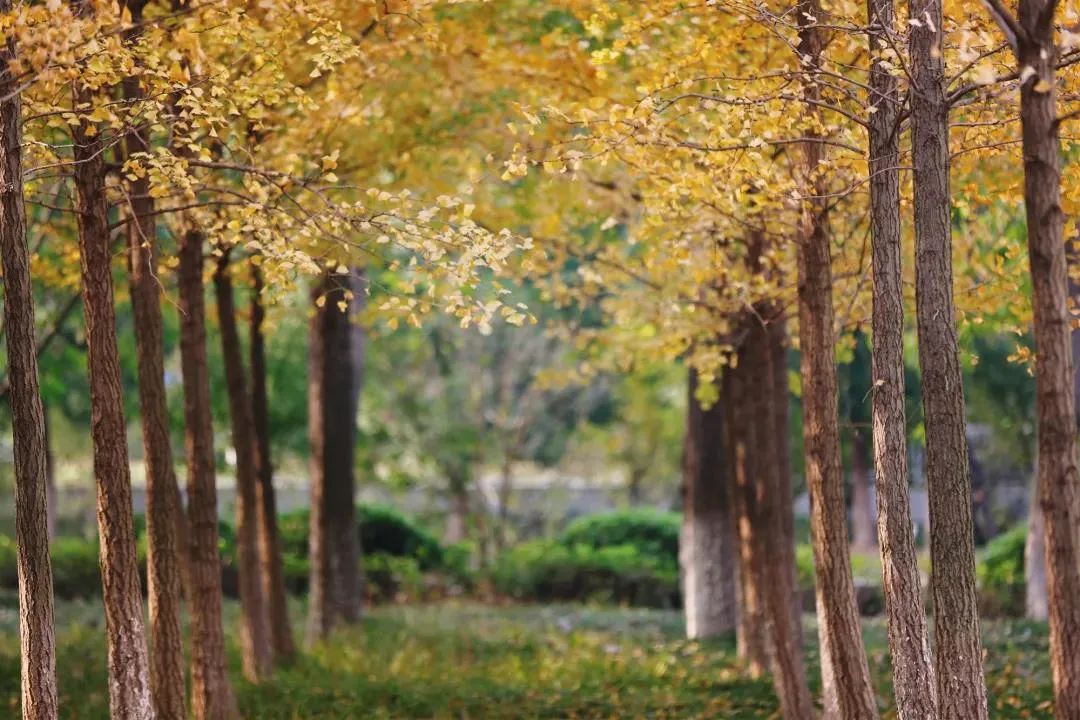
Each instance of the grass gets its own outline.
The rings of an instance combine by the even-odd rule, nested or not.
[[[681,618],[673,612],[561,606],[531,607],[446,606],[390,606],[374,609],[361,626],[342,630],[258,687],[237,680],[237,694],[244,717],[271,720],[322,718],[442,718],[458,720],[528,718],[776,718],[778,709],[768,679],[747,679],[735,658],[733,642],[695,643],[681,640]],[[1045,627],[1026,622],[984,622],[992,718],[1051,718]],[[104,642],[99,610],[94,603],[64,603],[58,610],[62,717],[78,720],[107,719]],[[16,615],[6,601],[0,609],[0,717],[17,717],[19,683]],[[871,620],[864,631],[881,708],[888,708],[889,671],[884,625]],[[817,675],[816,649],[807,647],[811,678]],[[235,646],[230,649],[235,678],[238,662]],[[235,606],[231,606],[229,624],[235,629]],[[816,635],[807,627],[808,644]]]

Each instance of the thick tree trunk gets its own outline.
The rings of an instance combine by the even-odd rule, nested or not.
[[[1064,216],[1061,206],[1060,148],[1056,100],[1057,47],[1055,43],[1054,14],[1056,3],[1051,0],[1020,0],[1018,19],[1022,34],[1018,47],[1019,66],[1036,70],[1021,86],[1021,116],[1028,254],[1032,281],[1036,362],[1039,497],[1045,524],[1045,552],[1050,624],[1050,655],[1055,694],[1055,716],[1062,719],[1080,717],[1080,577],[1077,549],[1080,514],[1076,438],[1076,412],[1073,388],[1074,371],[1068,302],[1068,276],[1064,236]]]
[[[339,303],[347,302],[347,277],[327,273],[313,292],[315,310],[311,324],[309,355],[309,431],[311,447],[311,528],[309,533],[311,569],[308,626],[308,641],[319,641],[339,622],[351,623],[359,619],[361,603],[360,554],[355,511],[354,455],[355,449],[355,417],[349,416],[355,407],[351,389],[354,383],[349,316],[339,308]]]
[[[266,365],[263,326],[265,315],[261,294],[263,287],[262,277],[257,265],[252,264],[252,278],[253,284],[250,308],[250,367],[252,379],[252,400],[253,428],[256,446],[256,471],[258,479],[258,524],[260,575],[264,594],[269,604],[271,639],[275,660],[290,661],[295,654],[296,649],[288,614],[286,589],[284,581],[282,556],[277,521],[276,499],[273,483],[273,468],[270,447]]]
[[[860,627],[852,578],[839,435],[839,417],[833,305],[827,189],[821,178],[823,144],[808,141],[803,147],[804,161],[802,184],[804,196],[798,246],[798,296],[805,467],[811,510],[811,534],[815,563],[816,593],[825,715],[845,719],[878,717]],[[799,49],[804,59],[804,69],[813,76],[820,64],[822,41],[816,18],[823,17],[819,0],[801,0],[797,10],[800,33]],[[811,76],[803,90],[815,119],[820,90]]]
[[[74,177],[88,354],[94,472],[97,484],[97,508],[101,554],[102,583],[108,645],[110,713],[113,720],[142,720],[154,717],[149,684],[149,674],[134,527],[130,471],[116,330],[102,137],[84,120],[73,128]],[[76,86],[75,104],[92,102],[92,97]]]
[[[153,216],[154,202],[149,193],[149,181],[146,177],[128,181],[128,199],[126,205],[131,299],[134,319],[139,393],[144,450],[147,500],[146,515],[148,542],[148,596],[150,631],[150,679],[155,711],[159,720],[184,720],[187,716],[185,705],[184,653],[181,629],[181,551],[177,520],[182,515],[173,463],[164,375],[164,354],[160,280],[157,275],[156,224]],[[125,139],[126,155],[149,151],[145,128],[133,127]],[[134,29],[128,39],[135,40],[140,32],[144,0],[127,0]],[[123,82],[124,99],[134,103],[143,99],[138,77],[128,77]]]
[[[878,60],[890,45],[896,22],[893,0],[868,0],[871,51],[875,57],[870,76],[870,104],[877,108],[869,119],[871,223],[873,286],[872,332],[873,336],[872,381],[873,448],[877,504],[878,545],[882,561],[883,581],[895,697],[900,720],[923,720],[936,717],[937,701],[909,498],[906,444],[905,373],[903,350],[904,320],[901,263],[901,241],[898,119],[902,105],[897,79]]]
[[[774,308],[762,305],[751,320],[745,343],[747,347],[749,389],[756,394],[756,401],[749,402],[750,416],[745,419],[754,425],[753,441],[748,448],[754,470],[754,490],[750,505],[751,530],[762,562],[761,574],[772,678],[784,716],[790,720],[813,718],[812,706],[802,654],[800,621],[791,609],[795,594],[793,564],[792,533],[786,515],[792,512],[790,486],[783,479],[783,462],[779,456],[785,443],[776,436],[776,403],[786,402],[786,384],[781,398],[774,370],[776,359],[770,340],[770,330],[757,318],[769,318],[777,314]]]
[[[4,310],[14,456],[16,532],[21,644],[21,703],[23,720],[55,720],[58,714],[55,649],[52,569],[50,560],[47,488],[48,445],[45,418],[39,384],[29,250],[27,246],[22,171],[21,99],[9,65],[15,55],[14,39],[9,37],[0,44],[0,259],[3,268]],[[0,0],[0,14],[11,11],[11,0]]]
[[[226,667],[222,613],[221,565],[218,548],[218,519],[209,376],[206,345],[205,305],[203,278],[203,238],[200,232],[189,230],[181,236],[178,250],[179,260],[178,274],[181,366],[184,395],[185,445],[187,461],[188,517],[189,522],[188,555],[189,580],[187,585],[191,628],[191,712],[195,720],[230,720],[238,715]]]
[[[983,720],[988,717],[977,609],[970,481],[964,399],[956,333],[951,248],[948,127],[948,110],[942,46],[943,28],[942,0],[910,0],[909,16],[921,22],[909,30],[912,78],[911,106],[916,256],[916,299],[919,358],[922,375],[927,477],[931,530],[932,584],[935,618],[935,662],[941,720]]]
[[[683,599],[687,638],[694,639],[718,637],[733,632],[736,622],[736,543],[733,526],[732,495],[723,455],[723,408],[717,403],[705,410],[696,398],[698,379],[696,371],[690,369],[688,384],[688,401],[683,464],[683,517],[680,547],[683,587]]]
[[[1045,548],[1045,522],[1040,502],[1036,468],[1036,479],[1032,484],[1030,498],[1028,523],[1024,554],[1025,580],[1025,617],[1030,620],[1047,621],[1049,617]]]
[[[753,447],[755,430],[751,409],[755,403],[754,391],[748,373],[750,360],[745,348],[740,348],[734,367],[727,368],[723,376],[722,403],[724,414],[722,424],[726,439],[724,456],[733,485],[738,567],[737,582],[738,601],[737,650],[739,656],[747,665],[752,678],[761,676],[768,664],[765,612],[763,566],[764,562],[754,534],[755,520],[752,513],[756,498],[754,455]],[[738,328],[746,328],[744,319]]]
[[[241,640],[244,675],[250,680],[257,681],[268,676],[272,667],[269,608],[260,577],[258,534],[258,480],[256,470],[256,451],[250,400],[247,389],[234,303],[232,282],[229,273],[229,254],[227,250],[218,261],[214,279],[232,432],[232,440],[236,455],[236,481],[237,493],[236,516],[239,584],[242,611]]]

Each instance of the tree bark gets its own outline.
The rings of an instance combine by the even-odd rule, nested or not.
[[[253,284],[250,309],[250,364],[252,379],[252,411],[256,450],[257,498],[259,511],[258,520],[259,556],[263,592],[269,603],[271,641],[275,659],[287,662],[294,657],[296,649],[288,614],[287,595],[284,581],[282,556],[277,521],[276,499],[273,483],[273,468],[270,448],[268,402],[266,380],[267,376],[263,327],[265,315],[261,294],[263,287],[262,275],[256,264],[251,266]]]
[[[72,130],[76,205],[88,354],[94,474],[97,486],[97,508],[101,553],[102,586],[108,644],[110,715],[115,720],[143,720],[155,717],[148,681],[149,675],[134,527],[130,474],[116,328],[102,137],[84,117]],[[73,96],[76,104],[93,102],[93,97],[76,83]]]
[[[687,638],[694,639],[718,637],[733,632],[736,622],[736,560],[735,535],[732,525],[732,496],[723,456],[723,409],[718,403],[706,409],[697,401],[698,374],[691,368],[688,380],[688,400],[683,465],[683,516],[680,547],[683,585],[683,599]]]
[[[919,358],[922,375],[926,444],[926,466],[931,528],[932,587],[935,615],[935,663],[940,717],[944,720],[986,720],[987,706],[977,608],[970,481],[963,388],[956,333],[951,250],[948,126],[948,109],[942,45],[943,19],[942,0],[910,0],[909,16],[921,21],[910,29],[912,150],[916,255],[916,300]]]
[[[133,312],[146,477],[148,555],[147,566],[150,637],[150,679],[155,711],[160,720],[186,720],[185,704],[184,652],[181,630],[181,553],[178,520],[182,515],[173,462],[164,374],[164,350],[160,279],[157,275],[156,226],[148,177],[127,181],[127,197],[130,292]],[[145,127],[134,126],[124,138],[127,156],[149,150]],[[146,0],[127,0],[133,27],[127,39],[134,42],[141,33],[142,11]],[[123,92],[126,100],[135,104],[143,99],[139,78],[132,76],[123,81]]]
[[[45,416],[39,386],[29,249],[27,245],[22,170],[21,98],[10,65],[16,54],[14,39],[10,36],[0,44],[0,259],[3,268],[4,310],[14,456],[16,532],[21,650],[21,703],[23,720],[57,720],[58,710],[55,653],[53,589],[50,557],[47,488],[48,445]],[[0,14],[11,11],[11,0],[0,0]]]
[[[805,468],[811,511],[811,540],[813,545],[823,693],[826,716],[841,718],[877,718],[877,714],[862,637],[852,578],[839,435],[839,417],[833,305],[827,188],[822,179],[822,143],[808,142],[803,146],[804,164],[802,171],[803,203],[798,243],[798,298]],[[812,120],[817,121],[816,103],[821,99],[816,76],[821,61],[822,41],[816,18],[823,17],[819,0],[800,0],[797,10],[800,40],[799,48],[808,76],[803,91]]]
[[[1017,18],[1021,32],[1016,51],[1021,68],[1034,68],[1034,74],[1022,82],[1020,106],[1024,165],[1024,188],[1029,262],[1032,281],[1036,364],[1039,499],[1045,523],[1045,561],[1049,602],[1051,666],[1055,693],[1055,718],[1080,718],[1080,574],[1077,547],[1080,524],[1079,474],[1077,464],[1075,399],[1073,394],[1074,366],[1071,343],[1071,320],[1068,305],[1068,275],[1064,236],[1064,216],[1061,206],[1060,144],[1056,97],[1056,68],[1058,53],[1054,35],[1055,0],[1021,0]]]
[[[783,442],[776,436],[776,404],[786,401],[786,395],[781,399],[774,369],[776,359],[770,343],[770,329],[760,320],[777,314],[771,306],[761,305],[750,322],[746,339],[748,362],[749,390],[756,393],[756,402],[750,402],[753,441],[748,448],[753,457],[751,466],[755,469],[750,511],[752,528],[762,565],[762,578],[769,654],[774,686],[785,718],[792,720],[813,718],[812,704],[802,655],[800,622],[793,612],[794,584],[792,537],[785,515],[792,512],[790,487],[782,477],[784,463],[779,457]]]
[[[203,276],[203,238],[201,232],[190,230],[181,235],[178,251],[179,259],[178,272],[181,366],[184,394],[185,448],[187,461],[188,517],[189,522],[188,555],[189,578],[188,593],[191,628],[191,712],[195,720],[230,720],[238,715],[226,667],[222,618],[222,596],[221,565],[218,548],[218,519],[209,375],[206,346],[205,306]]]
[[[895,699],[900,720],[920,720],[937,717],[937,700],[909,497],[906,438],[905,371],[903,352],[904,320],[901,261],[901,237],[898,121],[902,106],[897,79],[880,62],[881,54],[890,46],[896,23],[894,0],[868,0],[869,40],[873,60],[870,77],[870,104],[877,109],[869,117],[871,226],[873,289],[872,413],[874,466],[876,487],[878,545],[881,558]]]
[[[338,304],[347,304],[347,278],[327,272],[314,290],[315,309],[311,324],[309,358],[309,431],[311,447],[311,529],[309,533],[311,568],[308,626],[308,639],[312,642],[322,639],[339,622],[356,622],[360,616],[360,553],[355,511],[354,453],[355,449],[355,416],[349,416],[355,406],[351,389],[354,382],[349,317]]]
[[[244,675],[251,681],[258,681],[268,676],[272,667],[269,611],[260,576],[258,533],[258,480],[256,472],[256,448],[252,425],[251,400],[247,390],[234,304],[232,283],[229,273],[229,252],[225,251],[219,259],[214,276],[214,281],[232,431],[232,440],[236,455],[236,479],[237,493],[236,516],[239,584],[242,610],[241,640]]]

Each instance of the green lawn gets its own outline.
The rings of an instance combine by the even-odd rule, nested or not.
[[[497,608],[475,605],[382,607],[372,611],[362,626],[337,633],[331,642],[312,651],[259,687],[237,681],[237,690],[244,717],[261,719],[356,718],[716,718],[768,718],[777,715],[769,680],[750,680],[741,673],[731,642],[691,643],[680,639],[681,621],[676,612],[555,606]],[[1050,718],[1045,628],[1025,623],[986,622],[987,663],[994,718]],[[103,720],[108,716],[104,672],[104,643],[97,606],[88,604],[64,604],[59,610],[62,717],[77,720]],[[16,617],[10,607],[0,610],[0,716],[16,717],[19,690]],[[865,626],[870,658],[883,709],[887,707],[888,665],[883,624],[875,620]],[[817,674],[813,627],[806,632],[812,677]],[[230,607],[231,624],[235,625],[235,607]]]

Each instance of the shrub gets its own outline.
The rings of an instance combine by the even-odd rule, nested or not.
[[[496,590],[517,599],[543,602],[554,601],[581,601],[624,604],[648,607],[672,608],[680,605],[678,565],[644,555],[633,545],[618,545],[595,548],[583,544],[567,545],[557,540],[528,542],[514,548],[500,557],[492,572],[492,581]]]
[[[1019,617],[1025,613],[1025,568],[1024,555],[1026,539],[1026,526],[1020,525],[992,539],[983,549],[977,568],[980,610],[984,615]]]
[[[677,568],[681,516],[677,513],[646,509],[635,509],[586,516],[573,521],[558,538],[558,542],[567,547],[581,545],[596,549],[615,546],[632,546],[641,555],[659,560]]]
[[[403,597],[414,600],[421,599],[424,592],[424,577],[419,563],[416,558],[405,556],[397,556],[379,552],[364,557],[364,575],[367,597],[376,602],[384,602],[393,601]]]

